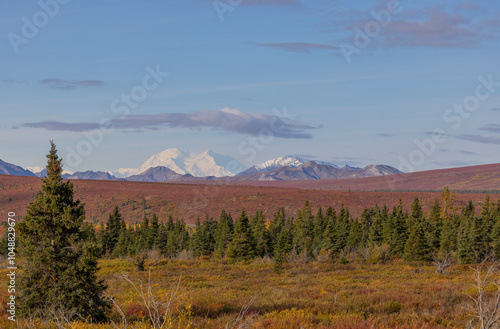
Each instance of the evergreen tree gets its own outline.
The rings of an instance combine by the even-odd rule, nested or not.
[[[374,214],[373,209],[364,209],[361,215],[360,221],[361,229],[362,229],[361,246],[368,246],[369,242],[369,240],[370,230],[373,222],[373,218]]]
[[[234,227],[234,223],[231,215],[227,214],[225,210],[222,210],[221,214],[219,218],[219,223],[217,231],[215,237],[216,241],[215,246],[215,251],[216,255],[220,257],[225,257],[226,249],[232,238]]]
[[[118,240],[113,250],[112,255],[113,257],[117,257],[130,256],[133,254],[133,250],[131,249],[132,245],[132,241],[129,230],[127,230],[125,223],[123,223]]]
[[[470,264],[475,262],[476,258],[474,251],[473,242],[471,237],[471,233],[473,225],[471,221],[466,221],[461,228],[461,233],[459,237],[457,254],[459,259],[462,264]]]
[[[374,213],[372,225],[370,226],[368,238],[369,244],[372,246],[381,244],[384,240],[383,231],[383,226],[382,215],[379,208],[375,213]]]
[[[287,246],[286,248],[287,242],[286,231],[282,230],[280,233],[276,244],[274,262],[274,269],[273,269],[276,274],[280,274],[284,271],[283,263],[287,261],[286,260]]]
[[[266,221],[262,211],[260,209],[252,219],[250,223],[253,240],[255,243],[255,249],[257,257],[262,257],[270,254],[270,238],[268,230],[266,226]]]
[[[255,245],[249,224],[249,220],[244,209],[243,209],[239,217],[236,222],[232,239],[228,246],[227,253],[227,257],[233,261],[240,260],[247,260],[252,259],[255,255]]]
[[[311,208],[308,200],[306,200],[302,209],[298,211],[296,220],[295,225],[294,242],[294,246],[298,254],[305,253],[309,257],[313,257],[313,240],[314,218],[312,214]]]
[[[155,242],[157,238],[159,233],[160,225],[159,220],[156,214],[153,214],[149,227],[149,229],[147,237],[147,243],[148,249],[152,249],[156,247]]]
[[[194,231],[191,236],[189,241],[190,249],[194,257],[198,257],[204,254],[204,246],[203,237],[204,233],[202,227],[201,222],[199,218],[197,218]]]
[[[425,220],[424,225],[424,230],[426,234],[429,244],[433,250],[439,250],[440,248],[441,236],[443,228],[443,220],[441,217],[441,208],[438,199],[436,198],[432,209],[428,219]]]
[[[323,214],[323,211],[321,206],[319,206],[315,217],[314,223],[313,236],[314,236],[313,241],[313,251],[315,255],[317,255],[322,247],[323,241],[324,236],[323,235],[325,231],[327,223]]]
[[[494,226],[492,231],[491,236],[493,251],[496,260],[500,260],[500,221],[497,221]]]
[[[271,246],[270,244],[271,249],[270,252],[274,257],[276,257],[275,252],[277,245],[276,247],[279,237],[279,236],[282,230],[284,230],[286,218],[285,208],[280,208],[274,215],[269,226],[269,237],[271,241]]]
[[[413,226],[418,224],[419,225],[423,223],[424,221],[424,216],[421,205],[420,204],[419,198],[416,196],[413,203],[411,207],[411,214],[409,218],[409,220],[408,227],[413,228]],[[400,206],[402,203],[401,198],[400,200]]]
[[[58,157],[55,144],[51,141],[51,149],[48,155],[47,172],[46,178],[42,179],[42,189],[36,197],[35,201],[28,206],[26,215],[18,225],[20,248],[20,254],[24,259],[23,270],[19,282],[20,293],[18,303],[21,315],[37,315],[48,307],[52,307],[75,313],[75,317],[87,318],[95,321],[104,320],[110,305],[103,300],[102,294],[107,287],[97,278],[99,246],[84,239],[87,234],[82,227],[85,217],[84,205],[74,199],[73,185],[70,181],[64,182],[62,178],[62,160]]]
[[[404,255],[404,260],[409,261],[426,262],[431,260],[431,252],[421,224],[416,224],[412,230],[405,246]]]
[[[138,231],[138,238],[136,242],[136,247],[137,251],[141,251],[148,250],[149,248],[149,231],[150,233],[149,226],[149,220],[145,214],[144,215]]]
[[[456,249],[456,232],[453,227],[452,222],[449,218],[448,220],[446,220],[443,226],[439,244],[439,249],[442,254],[447,254],[452,251]]]
[[[338,248],[341,243],[339,241],[339,235],[340,229],[335,210],[332,208],[328,208],[332,211],[328,211],[325,219],[326,223],[326,226],[323,238],[323,249],[328,251],[332,260],[336,258],[340,251]]]
[[[105,229],[102,236],[103,238],[102,245],[103,243],[104,253],[110,255],[113,251],[118,241],[124,222],[121,216],[118,206],[115,206],[112,213],[110,213]]]
[[[391,244],[390,242],[391,253],[394,255],[403,256],[405,250],[405,246],[408,238],[407,213],[404,213],[402,204],[401,202],[395,209],[392,216],[393,226]]]
[[[168,240],[168,236],[169,232],[165,224],[160,224],[162,225],[159,225],[158,233],[154,241],[154,246],[160,250],[163,254],[165,254],[166,244],[167,246]]]
[[[363,235],[361,223],[357,220],[353,220],[351,224],[349,233],[347,241],[347,247],[354,249],[355,248],[359,247],[361,244]]]

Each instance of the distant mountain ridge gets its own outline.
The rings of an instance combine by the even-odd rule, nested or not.
[[[77,172],[73,174],[69,175],[68,174],[64,175],[64,178],[69,179],[76,179],[97,180],[116,180],[117,178],[107,172],[99,172],[101,171],[96,172],[92,171],[88,170],[90,171],[81,172]]]
[[[269,160],[260,164],[253,166],[248,169],[244,171],[239,173],[238,176],[243,176],[272,171],[280,168],[290,166],[288,167],[296,168],[301,166],[310,161],[323,165],[328,165],[337,168],[339,167],[329,162],[310,160],[308,160],[297,156],[289,155],[286,156],[280,157],[275,159]]]
[[[159,167],[150,168],[144,172],[140,174],[131,176],[127,178],[123,179],[129,181],[152,182],[162,182],[176,180],[181,180],[183,176],[193,177],[190,175],[181,175],[166,167],[157,166]]]
[[[30,171],[22,168],[22,167],[9,163],[0,160],[0,174],[10,175],[21,176],[25,176],[36,177],[36,175]]]
[[[278,180],[315,180],[322,179],[345,178],[356,178],[381,176],[403,173],[395,168],[385,165],[370,165],[363,168],[356,168],[348,166],[341,168],[326,164],[321,164],[314,161],[310,161],[296,167],[292,166],[286,166],[263,172],[256,172],[252,174],[239,175],[236,179],[241,180],[273,181]]]
[[[198,154],[177,150],[179,149],[171,148],[152,156],[138,169],[122,168],[113,172],[91,171],[70,173],[65,172],[62,177],[66,179],[103,180],[117,180],[151,182],[184,181],[202,181],[222,179],[229,181],[269,181],[292,180],[312,180],[346,178],[357,178],[382,176],[403,173],[397,169],[386,165],[369,165],[363,168],[347,166],[339,167],[332,163],[323,161],[309,160],[297,156],[289,155],[266,161],[247,169],[230,156],[221,155],[209,150]],[[45,169],[36,174],[30,171],[14,165],[6,163],[0,160],[0,173],[18,175],[43,177],[47,174]],[[37,167],[31,167],[35,169],[42,169]]]

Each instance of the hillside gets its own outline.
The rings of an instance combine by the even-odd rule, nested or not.
[[[425,211],[429,210],[435,199],[440,197],[440,193],[418,192],[355,192],[328,190],[291,188],[271,186],[221,185],[213,184],[209,185],[178,183],[162,183],[111,181],[74,180],[76,197],[86,203],[87,220],[98,221],[105,221],[115,205],[119,206],[127,222],[132,223],[140,220],[145,212],[148,216],[156,212],[163,221],[169,215],[183,218],[189,223],[194,223],[198,217],[203,220],[206,214],[217,218],[223,208],[236,217],[243,207],[252,213],[261,208],[266,216],[271,217],[278,208],[283,207],[290,213],[295,213],[303,204],[305,199],[309,199],[314,207],[320,205],[324,207],[333,206],[338,209],[344,204],[350,209],[353,216],[359,216],[364,208],[385,204],[391,207],[397,205],[400,197],[406,206],[411,205],[414,196],[418,195]],[[23,216],[27,204],[33,200],[40,187],[40,178],[0,175],[0,205],[4,212],[14,211]],[[480,207],[486,194],[457,194],[457,205],[462,206],[472,199]]]

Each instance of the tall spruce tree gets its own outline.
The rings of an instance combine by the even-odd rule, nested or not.
[[[234,223],[232,218],[230,214],[229,214],[223,209],[219,218],[219,223],[215,237],[216,240],[215,245],[215,254],[220,257],[224,257],[225,255],[227,246],[231,240],[234,228]]]
[[[233,237],[231,241],[228,246],[227,253],[227,257],[233,261],[242,260],[248,260],[254,258],[256,254],[255,249],[255,244],[249,223],[249,220],[244,209],[243,209],[239,217],[236,222],[234,229]]]
[[[104,320],[109,307],[108,303],[103,299],[102,295],[106,287],[102,281],[97,279],[96,275],[98,270],[97,260],[100,250],[96,243],[86,239],[87,234],[83,226],[85,215],[84,205],[78,200],[74,200],[73,183],[62,180],[62,160],[58,157],[55,144],[51,140],[51,149],[47,157],[47,177],[42,180],[42,188],[36,197],[35,201],[28,206],[26,215],[18,226],[20,249],[20,255],[25,261],[19,282],[20,293],[19,298],[19,310],[22,315],[37,315],[51,308],[74,314],[74,318],[80,317],[97,321]]]
[[[405,246],[404,253],[404,260],[409,261],[426,262],[431,260],[431,251],[426,238],[421,224],[415,224],[412,230]]]
[[[104,251],[104,254],[111,255],[115,247],[118,242],[119,238],[124,222],[121,216],[118,206],[115,206],[113,210],[110,214],[107,222],[106,227],[102,235],[102,243]]]

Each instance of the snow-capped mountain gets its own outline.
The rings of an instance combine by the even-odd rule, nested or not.
[[[24,169],[32,172],[33,173],[38,176],[37,174],[41,173],[45,168],[46,167],[24,167]]]
[[[279,168],[286,167],[298,168],[306,163],[312,161],[298,156],[287,155],[285,156],[270,160],[254,166],[238,174],[238,176],[260,173],[272,171]],[[311,160],[317,164],[330,166],[338,168],[336,165],[328,162]]]
[[[202,177],[213,176],[218,177],[233,176],[247,168],[233,158],[229,156],[218,154],[210,150],[207,150],[199,154],[179,150],[175,148],[170,148],[152,156],[139,168],[135,170],[122,168],[112,173],[117,177],[126,177],[143,173],[151,168],[160,167],[165,167],[181,175],[189,174],[195,177]]]
[[[290,166],[284,166],[270,171],[260,172],[256,172],[252,174],[239,175],[234,179],[249,181],[253,180],[264,181],[287,180],[305,180],[328,179],[351,178],[358,178],[380,176],[402,173],[395,168],[385,165],[370,165],[363,168],[359,168],[347,166],[341,168],[326,164],[320,164],[313,161],[310,161],[296,167]]]
[[[120,169],[113,171],[108,171],[109,174],[114,176],[117,178],[124,178],[129,177],[135,175],[139,173],[137,168],[120,168]]]

